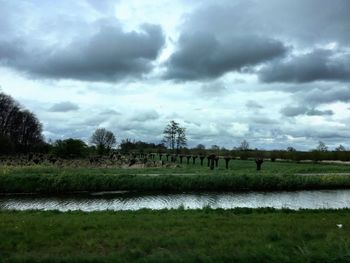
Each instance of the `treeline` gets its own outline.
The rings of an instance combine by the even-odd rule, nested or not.
[[[214,155],[218,156],[243,159],[242,160],[259,157],[274,161],[278,159],[298,161],[307,160],[319,161],[322,160],[331,160],[350,161],[350,151],[348,151],[341,145],[334,151],[329,151],[324,142],[319,142],[319,146],[315,150],[307,152],[301,151],[297,151],[293,148],[289,147],[285,150],[267,151],[249,148],[249,143],[245,140],[241,142],[241,145],[230,150],[214,145],[209,149],[206,149],[204,145],[200,144],[193,148],[186,147],[186,141],[185,128],[180,126],[177,122],[172,121],[165,127],[163,142],[158,144],[128,139],[122,140],[117,150],[115,147],[116,143],[115,135],[112,132],[102,128],[96,130],[92,135],[90,140],[91,146],[79,139],[70,138],[49,143],[44,142],[42,134],[42,125],[34,114],[28,110],[24,108],[10,96],[0,92],[0,155],[31,153],[52,154],[62,158],[82,158],[93,155],[104,155],[113,153],[128,154],[158,154],[202,156]]]
[[[155,153],[166,152],[166,148],[163,144],[159,144],[149,143],[141,141],[137,141],[129,139],[122,140],[119,149],[112,149],[106,146],[102,146],[101,144],[92,145],[88,145],[83,141],[79,139],[74,139],[70,138],[65,140],[58,140],[53,143],[48,145],[46,153],[55,155],[62,158],[77,158],[86,157],[94,155],[105,155],[114,153],[129,154],[146,154]],[[97,129],[94,134],[99,133],[101,129]],[[94,137],[92,135],[92,140]]]
[[[144,154],[155,153],[159,153],[166,152],[167,150],[166,146],[162,143],[158,144],[152,143],[150,143],[128,139],[123,139],[120,145],[120,151],[122,154],[135,153]]]
[[[300,161],[309,160],[317,162],[317,161],[328,160],[350,161],[350,151],[323,151],[325,152],[315,150],[307,152],[301,151],[291,151],[285,150],[265,151],[254,150],[246,151],[236,151],[234,150],[230,152],[232,156],[239,159],[246,160],[246,159],[260,157],[266,159],[270,159],[271,161],[275,161],[279,159],[282,160],[289,160],[298,162]]]
[[[0,154],[7,154],[16,152],[45,151],[45,145],[42,134],[42,126],[35,114],[24,108],[11,97],[3,93],[0,93]]]
[[[126,154],[130,155],[165,154],[183,156],[205,156],[214,155],[223,157],[227,157],[244,160],[259,158],[268,159],[272,161],[281,160],[301,161],[306,160],[318,161],[325,160],[329,160],[350,161],[350,151],[343,150],[341,151],[325,151],[315,150],[307,152],[305,151],[296,151],[295,149],[277,150],[270,151],[253,149],[242,150],[237,148],[232,150],[217,147],[211,147],[209,150],[202,147],[189,148],[185,147],[180,148],[176,154],[170,149],[167,148],[162,144],[149,143],[141,141],[126,139],[121,142],[118,149],[109,149],[101,153],[98,146],[89,146],[84,142],[78,139],[67,139],[65,140],[59,140],[47,147],[47,153],[54,154],[62,158],[74,158],[87,157],[93,155],[104,155],[114,153]]]

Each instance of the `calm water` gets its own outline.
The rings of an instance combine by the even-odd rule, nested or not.
[[[98,193],[87,195],[56,197],[30,196],[0,196],[0,209],[23,210],[35,209],[46,210],[58,210],[62,211],[75,210],[89,211],[110,210],[135,210],[143,208],[155,209],[176,208],[183,206],[188,209],[202,208],[206,206],[213,208],[222,208],[226,209],[238,207],[244,207],[255,208],[262,207],[285,208],[295,209],[306,208],[314,209],[327,208],[350,208],[350,190],[324,190],[320,191],[275,192],[259,192],[237,193],[228,192],[224,193],[215,193],[211,192],[199,193],[163,194],[143,195],[137,195],[129,193],[115,193],[111,194],[103,193]]]

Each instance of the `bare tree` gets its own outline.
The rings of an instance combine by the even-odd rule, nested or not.
[[[164,136],[162,142],[169,146],[170,149],[174,151],[176,150],[177,151],[182,147],[187,145],[187,140],[185,132],[185,128],[181,127],[180,127],[179,123],[176,122],[172,120],[165,128],[163,132]]]
[[[290,152],[296,152],[296,149],[294,147],[290,146],[288,148],[287,146],[287,151]]]
[[[15,126],[18,127],[17,134],[16,139],[17,137],[17,143],[23,147],[24,149],[28,148],[30,144],[33,144],[40,143],[43,139],[41,134],[42,130],[42,126],[41,124],[32,112],[27,111],[29,110],[25,110],[20,112],[19,111],[18,118],[19,116],[18,125]]]
[[[187,139],[185,133],[185,128],[181,127],[179,127],[177,131],[176,140],[176,148],[177,152],[178,152],[180,148],[187,145]]]
[[[328,151],[328,147],[326,146],[324,142],[320,141],[319,140],[319,144],[316,149],[316,150],[320,152],[324,152]]]
[[[28,151],[30,148],[42,143],[43,143],[42,128],[41,124],[35,115],[31,112],[27,110],[22,109],[20,105],[10,96],[0,92],[0,136],[10,141],[17,151]]]
[[[90,142],[96,145],[98,149],[99,153],[103,154],[104,153],[110,151],[110,150],[116,143],[116,138],[113,132],[109,131],[104,128],[98,128],[100,129],[96,129],[92,136],[90,140]]]
[[[342,145],[340,144],[339,146],[335,148],[335,151],[346,151],[346,148]]]
[[[245,151],[249,150],[249,143],[245,140],[243,140],[240,145],[239,148],[239,150],[244,151]]]
[[[13,98],[3,93],[0,93],[0,133],[3,134],[9,134],[10,132],[10,127],[11,123],[15,117],[16,114],[20,111],[19,104],[13,100]]]

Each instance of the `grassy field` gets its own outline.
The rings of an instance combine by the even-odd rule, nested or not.
[[[134,212],[95,212],[91,213],[75,212],[62,213],[33,211],[29,212],[0,212],[0,262],[129,262],[133,261],[146,262],[350,262],[350,210],[324,210],[314,211],[310,210],[298,211],[263,209],[254,210],[250,209],[220,210],[203,209],[205,210],[162,210],[158,211],[142,210]],[[342,223],[342,229],[336,226]]]
[[[142,191],[174,191],[213,190],[217,191],[274,190],[328,189],[343,188],[350,188],[350,165],[336,164],[300,163],[284,162],[265,162],[261,171],[255,171],[255,162],[235,160],[230,162],[230,169],[226,170],[222,160],[218,169],[210,171],[207,166],[193,165],[183,165],[176,168],[115,169],[114,168],[72,167],[42,166],[0,166],[0,192],[4,193],[17,192],[64,193],[64,192],[85,191],[129,190]],[[324,175],[311,175],[316,173]],[[348,175],[338,173],[349,173]]]

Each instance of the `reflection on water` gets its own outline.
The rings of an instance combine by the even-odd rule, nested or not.
[[[142,195],[138,195],[122,192],[117,192],[110,194],[106,193],[87,195],[53,197],[33,196],[0,196],[0,209],[23,210],[35,209],[46,210],[58,210],[62,211],[75,210],[89,211],[110,210],[135,210],[143,208],[155,209],[176,208],[182,206],[186,209],[191,209],[202,208],[206,206],[213,208],[222,208],[226,209],[238,207],[244,207],[255,208],[262,207],[285,208],[295,209],[306,208],[314,209],[327,208],[350,208],[350,190],[323,190],[321,191],[272,192],[259,192],[237,193],[228,192],[222,193],[209,192],[199,193],[164,194]]]

